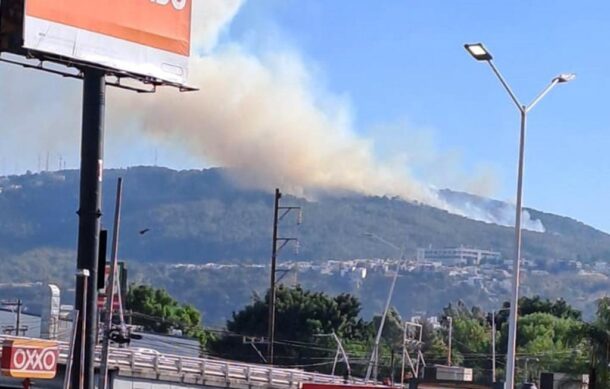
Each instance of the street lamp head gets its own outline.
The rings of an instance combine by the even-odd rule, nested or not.
[[[559,83],[565,83],[573,80],[576,78],[576,74],[572,73],[563,73],[554,78],[554,81],[556,81]]]
[[[476,43],[472,44],[465,44],[464,47],[471,55],[474,58],[478,61],[488,61],[492,60],[492,56],[482,43]]]

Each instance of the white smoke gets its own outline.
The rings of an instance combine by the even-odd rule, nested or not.
[[[511,227],[515,225],[516,208],[514,204],[506,202],[495,202],[492,204],[488,201],[482,200],[478,201],[474,201],[451,199],[446,202],[460,214],[469,218],[480,221]],[[533,219],[527,210],[523,210],[521,220],[522,228],[528,230],[536,232],[545,232],[545,228],[542,222],[537,219]]]
[[[197,53],[209,53],[217,44],[220,36],[224,30],[235,16],[243,4],[243,0],[196,0],[193,5],[192,26],[192,36],[193,40],[192,49]]]
[[[242,184],[263,189],[278,187],[295,194],[309,196],[319,192],[356,192],[371,195],[397,195],[407,200],[420,202],[475,219],[505,225],[512,225],[509,213],[491,213],[473,204],[450,204],[441,199],[436,191],[414,178],[408,167],[381,162],[375,155],[373,141],[358,135],[352,126],[349,102],[327,91],[316,80],[298,54],[288,50],[265,53],[252,53],[236,43],[218,45],[219,38],[243,3],[237,0],[199,0],[194,3],[193,38],[195,51],[191,63],[189,84],[199,87],[199,92],[178,94],[175,90],[164,90],[154,95],[146,96],[118,91],[113,92],[110,111],[114,123],[130,123],[143,133],[177,144],[208,162],[230,168]],[[528,217],[523,226],[539,231],[543,229],[539,221],[533,221]]]

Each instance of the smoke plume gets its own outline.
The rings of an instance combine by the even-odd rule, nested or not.
[[[510,219],[500,220],[482,209],[462,204],[451,204],[442,199],[436,191],[415,179],[408,167],[381,162],[375,155],[373,142],[357,134],[352,125],[348,101],[324,90],[297,53],[287,50],[268,53],[254,53],[235,43],[217,45],[219,37],[241,6],[241,1],[214,0],[206,2],[205,10],[198,8],[199,3],[195,2],[194,19],[194,29],[195,51],[190,68],[190,84],[200,88],[198,92],[178,94],[175,90],[164,90],[154,95],[146,96],[118,91],[113,92],[111,112],[116,115],[112,120],[116,125],[129,123],[139,131],[162,140],[172,142],[213,164],[227,167],[243,185],[265,189],[280,187],[284,190],[299,195],[312,196],[321,192],[355,192],[370,195],[393,195],[445,209],[451,212],[480,220],[502,224],[511,224]],[[529,220],[523,226],[538,230],[542,227]]]

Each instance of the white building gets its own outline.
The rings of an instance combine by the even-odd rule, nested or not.
[[[462,246],[455,248],[445,248],[441,249],[429,248],[417,248],[417,261],[436,261],[441,262],[446,265],[463,265],[467,264],[474,265],[479,265],[482,260],[492,260],[496,261],[501,259],[501,254],[498,252],[476,249]]]

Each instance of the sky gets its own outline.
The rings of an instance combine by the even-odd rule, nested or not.
[[[408,165],[409,174],[424,184],[475,192],[511,202],[515,193],[519,117],[516,109],[486,64],[474,61],[464,50],[463,43],[484,42],[519,98],[526,104],[558,73],[576,72],[575,81],[557,87],[529,114],[524,189],[524,206],[569,216],[610,233],[610,205],[606,199],[610,198],[610,135],[610,112],[606,107],[610,64],[609,35],[610,3],[603,0],[580,2],[557,0],[516,0],[509,2],[428,0],[424,1],[304,0],[252,0],[243,2],[232,21],[222,28],[217,51],[239,46],[239,51],[261,59],[277,53],[288,53],[308,80],[307,93],[322,112],[340,106],[331,116],[346,116],[352,136],[364,141],[380,161],[390,156]],[[44,168],[48,152],[51,169],[58,166],[60,156],[68,168],[77,168],[79,151],[80,83],[0,64],[0,86],[8,98],[0,99],[0,115],[8,120],[0,128],[0,175]],[[110,118],[107,129],[106,167],[158,164],[175,168],[199,168],[218,164],[225,159],[208,157],[205,151],[196,153],[178,142],[166,143],[164,138],[126,129],[125,121]],[[109,115],[127,103],[111,95],[108,104]],[[216,55],[202,50],[199,55]]]
[[[508,201],[515,197],[519,115],[488,66],[473,60],[464,50],[463,43],[483,42],[494,56],[495,62],[523,103],[529,103],[554,76],[562,72],[576,72],[578,77],[572,83],[558,86],[529,115],[524,186],[524,202],[526,206],[573,217],[610,232],[610,206],[606,200],[610,197],[610,116],[607,108],[610,74],[609,36],[610,32],[610,3],[603,1],[513,1],[509,2],[429,0],[425,1],[295,1],[248,2],[233,24],[232,33],[245,38],[253,34],[252,26],[272,19],[273,29],[277,29],[320,70],[329,89],[349,96],[357,121],[356,128],[375,140],[378,126],[406,121],[411,129],[408,134],[381,134],[377,140],[382,150],[390,142],[408,146],[413,130],[428,138],[436,153],[454,155],[462,175],[480,170],[491,171],[495,179],[490,195]]]

